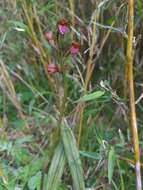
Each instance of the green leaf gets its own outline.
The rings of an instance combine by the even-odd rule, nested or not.
[[[64,148],[65,152],[68,162],[70,170],[71,175],[72,177],[74,188],[74,190],[85,190],[85,186],[84,181],[83,172],[80,159],[78,150],[76,146],[76,142],[72,131],[70,128],[67,124],[63,124],[61,127],[62,141],[63,139]]]
[[[96,153],[88,152],[82,151],[78,152],[83,156],[89,158],[97,160],[100,160],[101,158],[100,154]]]
[[[13,121],[12,124],[17,127],[23,129],[25,126],[26,121],[25,121],[21,119],[17,119]]]
[[[88,101],[92,100],[97,99],[104,95],[106,93],[103,91],[97,91],[92,93],[91,93],[83,96],[80,100],[81,101]]]
[[[36,190],[34,189],[40,190],[41,176],[41,172],[37,172],[39,173],[35,173],[37,174],[33,176],[28,180],[28,186],[30,190]]]
[[[0,152],[7,151],[7,155],[8,154],[11,152],[13,144],[12,146],[12,142],[2,141],[0,141]]]
[[[20,145],[24,144],[25,143],[32,142],[33,140],[33,136],[31,135],[25,135],[25,136],[17,138],[15,142],[15,144]]]
[[[115,163],[116,156],[115,158],[115,152],[113,147],[111,147],[111,148],[108,155],[108,179],[109,183],[111,183],[113,175]]]
[[[20,31],[25,32],[29,34],[30,34],[30,32],[28,26],[25,24],[23,22],[10,20],[8,23],[12,26],[12,28],[16,29]]]
[[[56,150],[50,166],[47,179],[48,179],[48,184],[47,182],[46,190],[57,190],[57,189],[59,185],[60,180],[63,173],[66,159],[64,151],[64,148],[62,143],[60,143],[57,148]]]

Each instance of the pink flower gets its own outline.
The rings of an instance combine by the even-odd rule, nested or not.
[[[52,31],[49,31],[45,33],[45,36],[48,41],[50,45],[55,46],[55,44],[54,40],[53,33]]]
[[[69,24],[67,20],[63,19],[58,22],[58,27],[59,33],[63,35],[67,33],[69,29]]]
[[[80,44],[77,42],[72,42],[72,44],[70,48],[70,53],[73,55],[77,55],[79,53],[80,49]]]
[[[48,63],[47,70],[49,73],[55,73],[60,71],[58,65],[54,63],[50,63],[49,65]]]

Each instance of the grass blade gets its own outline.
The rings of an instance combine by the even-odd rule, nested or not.
[[[109,152],[108,159],[108,179],[109,183],[111,183],[113,175],[115,163],[115,152],[113,147],[112,146]]]
[[[49,169],[48,178],[48,182],[46,188],[46,190],[57,190],[61,177],[63,173],[64,168],[66,159],[64,151],[64,148],[62,143],[60,143],[55,151],[54,158],[53,156],[52,162]]]
[[[85,190],[84,180],[82,166],[81,167],[81,162],[79,157],[79,153],[77,148],[76,146],[76,142],[73,134],[71,129],[70,128],[67,124],[63,124],[61,130],[62,136],[65,152],[68,162],[69,166],[73,181],[74,189],[77,190]]]

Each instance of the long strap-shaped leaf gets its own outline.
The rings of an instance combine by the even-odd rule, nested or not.
[[[65,164],[66,159],[64,150],[63,143],[60,142],[56,150],[55,149],[55,153],[50,166],[48,174],[48,182],[46,188],[46,190],[57,190],[57,189],[59,185],[60,180],[64,170]]]
[[[84,180],[82,168],[78,150],[76,146],[76,142],[72,131],[68,125],[66,122],[66,124],[64,123],[61,127],[62,141],[63,139],[64,148],[67,159],[72,177],[74,188],[74,190],[85,190]]]

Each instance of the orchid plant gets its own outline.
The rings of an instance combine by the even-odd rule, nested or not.
[[[56,37],[52,31],[48,31],[45,33],[45,37],[48,42],[51,47],[52,45],[54,51],[58,51],[59,54],[63,54],[61,53],[66,51],[65,50],[58,48],[61,46],[59,38],[66,38],[66,34],[70,32],[70,27],[69,22],[65,19],[61,19],[57,24],[58,34],[56,39]],[[75,41],[71,41],[71,43],[65,55],[66,57],[65,56],[64,60],[68,59],[68,56],[77,56],[79,54],[80,50],[80,43]],[[64,66],[62,69],[62,65],[63,64],[59,63],[51,62],[53,63],[49,63],[47,67],[47,71],[50,73],[55,73],[63,71],[64,73],[67,69],[67,64],[64,64]],[[57,59],[58,61],[58,56]]]

